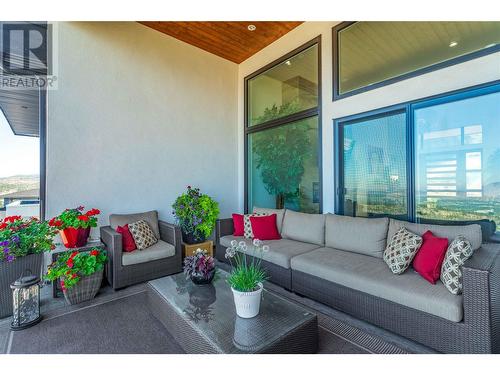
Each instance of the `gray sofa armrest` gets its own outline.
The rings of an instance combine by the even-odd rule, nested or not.
[[[226,248],[220,244],[220,238],[228,235],[232,235],[234,232],[234,226],[232,218],[228,218],[224,219],[218,219],[216,222],[215,244],[216,246],[215,255],[218,260],[222,262],[226,261],[225,254]]]
[[[472,257],[466,261],[463,267],[463,288],[464,310],[464,321],[484,328],[488,326],[492,336],[483,338],[485,339],[493,352],[500,352],[500,346],[500,244],[488,243],[483,243],[481,247],[475,251]]]
[[[176,247],[176,254],[181,254],[182,250],[182,236],[180,227],[170,223],[164,222],[166,221],[159,220],[160,239]]]
[[[116,269],[122,266],[122,236],[114,230],[109,226],[100,227],[100,234],[101,240],[105,245],[108,258],[106,273],[108,281],[113,286],[112,280],[115,268]]]
[[[463,267],[466,268],[478,270],[489,271],[493,269],[495,264],[499,259],[500,249],[500,244],[490,243],[483,243],[481,247],[474,252],[472,257],[466,261]]]

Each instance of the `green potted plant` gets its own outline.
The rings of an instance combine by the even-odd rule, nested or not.
[[[98,249],[94,249],[85,252],[69,251],[59,255],[56,261],[50,265],[45,276],[47,280],[53,281],[60,279],[61,286],[66,300],[69,304],[77,304],[94,298],[100,288],[102,281],[104,265],[107,260],[106,253]]]
[[[90,229],[97,226],[97,216],[100,212],[99,210],[94,208],[88,211],[84,211],[84,206],[80,206],[73,209],[67,209],[58,216],[53,218],[49,222],[50,225],[56,228],[60,231],[60,235],[64,245],[67,248],[75,248],[85,246],[87,242],[90,233]]]
[[[206,194],[201,194],[200,189],[187,186],[187,192],[178,197],[172,206],[174,215],[182,231],[183,241],[189,244],[194,244],[204,242],[213,232],[219,212],[218,203]]]
[[[252,318],[258,315],[260,308],[260,304],[263,287],[263,282],[268,278],[261,265],[263,254],[269,251],[269,246],[265,245],[259,239],[254,239],[252,249],[251,260],[247,259],[248,249],[246,243],[243,241],[238,242],[233,240],[230,247],[226,251],[225,257],[230,261],[232,268],[229,276],[227,280],[231,287],[235,304],[237,315],[242,318]]]
[[[58,232],[46,222],[40,221],[35,218],[23,218],[20,216],[11,216],[3,219],[0,223],[0,318],[11,315],[12,313],[12,295],[10,284],[18,278],[24,271],[29,270],[34,274],[40,276],[43,257],[43,252],[48,251],[54,248],[53,239]]]

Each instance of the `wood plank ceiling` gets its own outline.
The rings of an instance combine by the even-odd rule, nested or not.
[[[248,22],[215,22],[139,22],[142,24],[223,58],[239,64],[262,49],[301,24],[302,21],[296,22],[246,21]],[[253,25],[256,27],[254,31],[249,31],[249,25]]]

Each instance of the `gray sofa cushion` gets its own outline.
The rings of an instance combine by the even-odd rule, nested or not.
[[[435,236],[448,238],[450,245],[457,236],[462,235],[471,243],[473,250],[477,250],[482,245],[482,232],[480,224],[462,225],[443,225],[425,224],[413,223],[392,219],[390,219],[387,238],[390,239],[402,225],[403,226],[410,231],[421,236],[429,229]]]
[[[389,218],[363,218],[343,216],[339,215],[327,214],[325,225],[325,246],[358,253],[372,256],[382,258],[386,246]]]
[[[229,247],[231,246],[231,241],[236,240],[237,242],[244,241],[249,247],[252,243],[252,239],[248,239],[242,236],[238,236],[228,235],[220,238],[220,243],[222,246]]]
[[[281,234],[283,238],[324,246],[325,238],[325,215],[319,214],[310,214],[297,212],[290,210],[286,210],[284,217],[282,230]]]
[[[451,294],[439,280],[436,285],[432,285],[411,269],[401,275],[392,274],[382,259],[355,253],[329,248],[321,248],[311,252],[292,258],[291,263],[292,270],[303,272],[344,286],[415,309],[455,322],[463,320],[463,296]]]
[[[277,223],[277,228],[280,233],[281,233],[282,229],[282,225],[285,212],[285,209],[274,209],[266,208],[254,207],[253,209],[253,213],[264,214],[268,215],[275,214],[277,215],[276,221]]]
[[[165,258],[175,255],[175,247],[169,243],[159,240],[157,243],[143,250],[137,250],[130,252],[124,252],[122,255],[122,265],[125,266],[143,263]]]
[[[248,249],[248,255],[261,257],[264,260],[272,263],[284,268],[289,269],[290,267],[290,262],[293,257],[313,250],[318,248],[318,245],[296,241],[288,239],[283,239],[279,240],[273,240],[263,241],[264,244],[269,246],[269,251],[263,254],[254,254],[251,248]],[[229,247],[232,240],[241,241],[245,241],[249,247],[252,243],[252,241],[241,237],[230,236],[221,237],[220,243],[224,246]]]
[[[158,211],[147,211],[149,212],[130,214],[111,214],[109,217],[110,226],[115,230],[116,230],[118,226],[121,226],[142,220],[146,221],[150,226],[153,232],[158,240],[160,238],[160,234],[158,222]]]

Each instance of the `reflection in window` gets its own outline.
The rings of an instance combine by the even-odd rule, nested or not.
[[[500,22],[473,22],[469,21],[457,22],[388,22],[360,21],[343,28],[334,36],[338,44],[338,75],[337,90],[340,95],[353,92],[377,84],[442,63],[449,62],[456,58],[487,49],[491,50],[500,43]]]
[[[266,207],[288,208],[297,211],[315,213],[319,212],[319,171],[318,162],[319,158],[318,135],[318,117],[313,117],[308,119],[249,134],[248,161],[249,190],[248,194],[250,210],[253,206]]]
[[[416,204],[418,219],[470,220],[489,219],[500,224],[500,93],[485,95],[427,107],[415,110],[416,136],[417,141],[416,154]]]
[[[365,119],[360,121],[343,124],[343,177],[344,183],[343,206],[343,214],[357,216],[369,216],[388,215],[405,218],[407,214],[407,202],[406,191],[407,187],[406,168],[406,115],[402,113],[396,113],[377,118]]]
[[[287,116],[304,110],[313,108],[318,106],[318,45],[316,44],[285,61],[252,78],[248,82],[248,125],[252,126]]]

